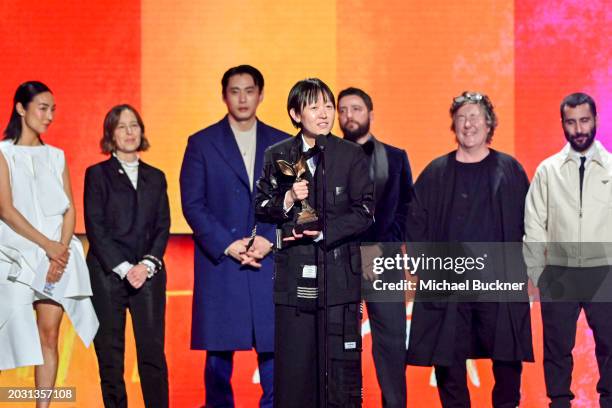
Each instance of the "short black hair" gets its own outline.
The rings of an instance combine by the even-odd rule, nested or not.
[[[331,101],[331,102],[335,110],[336,107],[334,95],[330,88],[321,80],[317,78],[307,78],[296,83],[290,90],[287,102],[287,111],[294,127],[301,129],[302,125],[294,120],[291,116],[290,112],[292,109],[297,113],[301,113],[303,109],[307,104],[314,103],[317,101],[319,94],[322,94],[325,102]]]
[[[255,84],[258,88],[260,93],[263,91],[264,85],[264,78],[261,72],[256,68],[250,65],[243,64],[229,69],[224,73],[221,81],[222,87],[222,94],[224,97],[230,78],[235,75],[247,74],[252,77]]]
[[[341,91],[338,95],[338,104],[342,98],[346,96],[354,95],[360,97],[363,101],[367,108],[369,112],[373,111],[373,103],[371,98],[366,92],[359,88],[350,87]]]
[[[569,95],[564,98],[560,105],[560,111],[561,119],[564,120],[564,108],[567,106],[573,108],[579,105],[587,103],[589,106],[594,118],[597,116],[597,111],[595,102],[593,98],[587,94],[579,92],[577,93],[573,93]]]
[[[12,140],[14,144],[17,144],[21,136],[22,126],[21,121],[21,117],[17,111],[16,107],[17,103],[21,103],[22,107],[27,110],[29,103],[33,100],[36,95],[47,92],[52,93],[48,86],[39,81],[28,81],[19,85],[14,95],[11,113],[8,123],[4,131],[4,140]],[[40,142],[42,142],[39,135]]]

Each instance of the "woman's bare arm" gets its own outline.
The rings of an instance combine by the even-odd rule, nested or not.
[[[67,163],[64,168],[62,176],[63,180],[63,184],[64,190],[69,201],[69,206],[68,210],[64,213],[61,233],[61,237],[60,242],[68,247],[74,233],[75,226],[76,220],[76,211],[74,206],[69,172]]]
[[[8,165],[3,154],[0,153],[0,219],[18,234],[34,243],[43,249],[46,253],[48,257],[59,262],[64,265],[67,263],[67,246],[58,242],[52,241],[31,225],[25,217],[14,207],[13,202]]]

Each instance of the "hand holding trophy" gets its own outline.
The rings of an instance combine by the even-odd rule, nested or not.
[[[298,214],[296,220],[296,225],[294,229],[296,233],[300,233],[306,230],[313,231],[321,231],[321,221],[317,214],[316,210],[310,205],[307,199],[302,199],[301,204],[302,209]],[[303,180],[302,176],[306,171],[307,165],[306,158],[303,154],[298,161],[292,164],[284,160],[277,160],[277,163],[282,173],[287,176],[295,177],[295,182],[297,183]]]

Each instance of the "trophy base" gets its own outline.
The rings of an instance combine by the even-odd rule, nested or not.
[[[313,231],[322,231],[322,225],[321,220],[315,217],[315,218],[308,219],[302,220],[298,219],[294,228],[297,233],[301,233],[306,230]]]

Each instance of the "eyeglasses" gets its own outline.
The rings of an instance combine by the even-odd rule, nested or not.
[[[140,129],[140,125],[137,123],[132,123],[128,125],[122,124],[121,124],[116,127],[116,131],[118,131],[122,133],[126,133],[128,131],[128,127],[132,132],[134,132],[138,129]]]
[[[470,102],[478,102],[482,100],[483,99],[483,95],[479,93],[475,93],[467,92],[462,95],[458,96],[453,99],[454,103],[462,103],[467,101]]]

